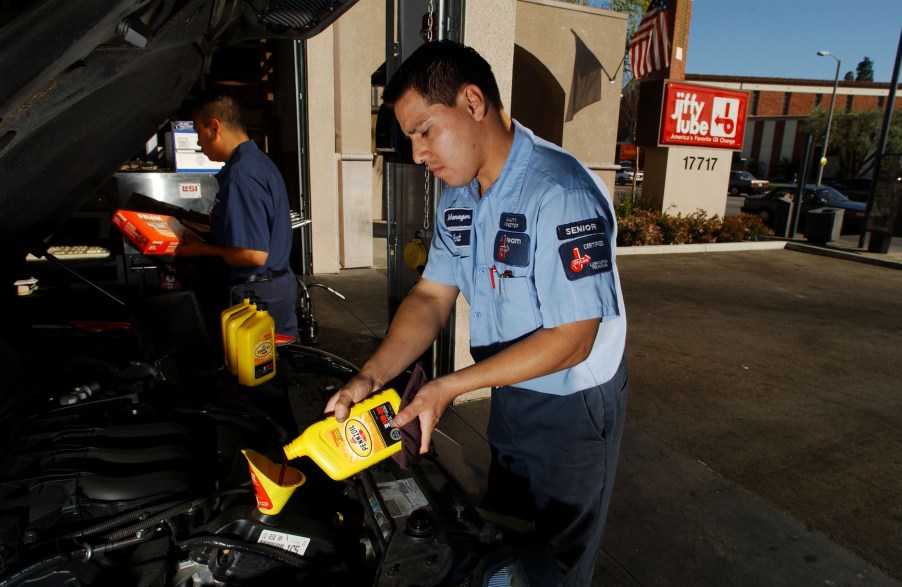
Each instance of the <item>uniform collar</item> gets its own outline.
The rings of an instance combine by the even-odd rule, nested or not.
[[[522,187],[535,146],[535,136],[531,131],[513,119],[511,121],[514,127],[514,139],[509,153],[499,178],[491,185],[484,195],[483,199],[490,197],[496,198],[513,199],[515,203],[519,198]],[[474,179],[469,186],[470,190],[475,192],[477,199],[479,191],[478,181]]]
[[[228,160],[216,175],[218,177],[223,176],[221,177],[227,176],[230,169],[239,162],[242,156],[252,151],[259,150],[255,143],[252,139],[248,139],[237,146],[232,153]]]

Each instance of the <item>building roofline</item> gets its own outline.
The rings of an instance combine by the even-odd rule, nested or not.
[[[832,86],[835,80],[819,80],[795,78],[787,78],[721,75],[687,73],[684,77],[686,81],[737,83],[750,83],[766,85],[825,86]],[[838,86],[850,88],[889,89],[892,85],[887,82],[853,81],[839,80]],[[897,88],[902,88],[902,84],[898,84]]]

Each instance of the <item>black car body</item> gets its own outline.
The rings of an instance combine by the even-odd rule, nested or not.
[[[757,194],[766,191],[770,185],[768,180],[764,180],[754,177],[751,173],[744,171],[731,171],[728,186],[728,193],[732,196],[738,196],[744,194]]]
[[[865,203],[853,201],[833,188],[826,186],[806,185],[802,195],[798,229],[803,232],[806,213],[817,208],[834,208],[843,210],[842,234],[860,232],[865,218]],[[766,226],[774,229],[777,218],[788,219],[792,203],[798,191],[798,186],[792,184],[773,188],[764,194],[747,196],[740,212],[758,215]]]
[[[356,371],[346,360],[294,343],[278,349],[278,376],[253,390],[241,389],[219,363],[193,292],[116,287],[116,274],[145,268],[110,265],[111,259],[71,264],[47,255],[55,274],[32,295],[17,296],[12,281],[39,269],[25,260],[27,251],[42,255],[41,244],[165,122],[200,77],[211,54],[223,45],[258,38],[306,39],[329,25],[353,4],[353,0],[40,0],[3,3],[0,15],[0,252],[5,317],[0,327],[0,585],[58,586],[343,585],[469,585],[498,544],[496,529],[485,523],[434,457],[405,470],[390,459],[344,482],[331,481],[307,459],[294,462],[308,478],[278,517],[261,514],[257,507],[242,447],[279,460],[282,446],[321,416],[325,400]],[[169,265],[155,258],[147,265],[168,278]],[[398,493],[409,492],[415,508],[398,507]],[[113,286],[92,276],[111,271]]]
[[[852,200],[860,202],[866,202],[870,194],[872,183],[872,178],[848,178],[850,179],[832,180],[824,183],[838,190]]]

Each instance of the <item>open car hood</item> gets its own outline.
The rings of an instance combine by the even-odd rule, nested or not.
[[[3,219],[0,232],[1,261],[23,256],[29,244],[50,234],[106,179],[156,132],[161,124],[178,108],[203,71],[215,48],[245,39],[264,38],[306,39],[320,32],[353,5],[357,0],[70,0],[36,0],[32,2],[4,3],[0,11],[0,211]]]

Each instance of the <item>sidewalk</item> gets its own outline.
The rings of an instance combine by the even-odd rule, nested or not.
[[[627,345],[631,376],[631,395],[620,465],[604,543],[593,585],[612,587],[667,585],[733,586],[864,585],[899,587],[902,571],[898,545],[902,543],[902,438],[902,398],[898,393],[898,349],[902,344],[902,274],[878,267],[902,268],[902,238],[884,255],[857,250],[857,239],[818,246],[800,240],[620,249],[620,270],[630,323]],[[365,269],[315,277],[349,297],[345,303],[314,289],[324,348],[331,343],[344,356],[368,357],[385,331],[385,270]],[[444,462],[460,462],[468,493],[476,494],[485,471],[488,400],[453,405],[440,425],[435,444]],[[727,255],[674,253],[731,252]]]
[[[902,269],[902,238],[894,238],[887,253],[873,253],[864,248],[858,248],[858,237],[854,235],[845,235],[838,241],[834,241],[824,244],[812,244],[803,238],[789,239],[772,238],[754,242],[749,241],[730,243],[722,243],[621,247],[617,249],[618,256],[628,256],[633,255],[731,252],[753,250],[786,249],[838,258],[898,269]]]

